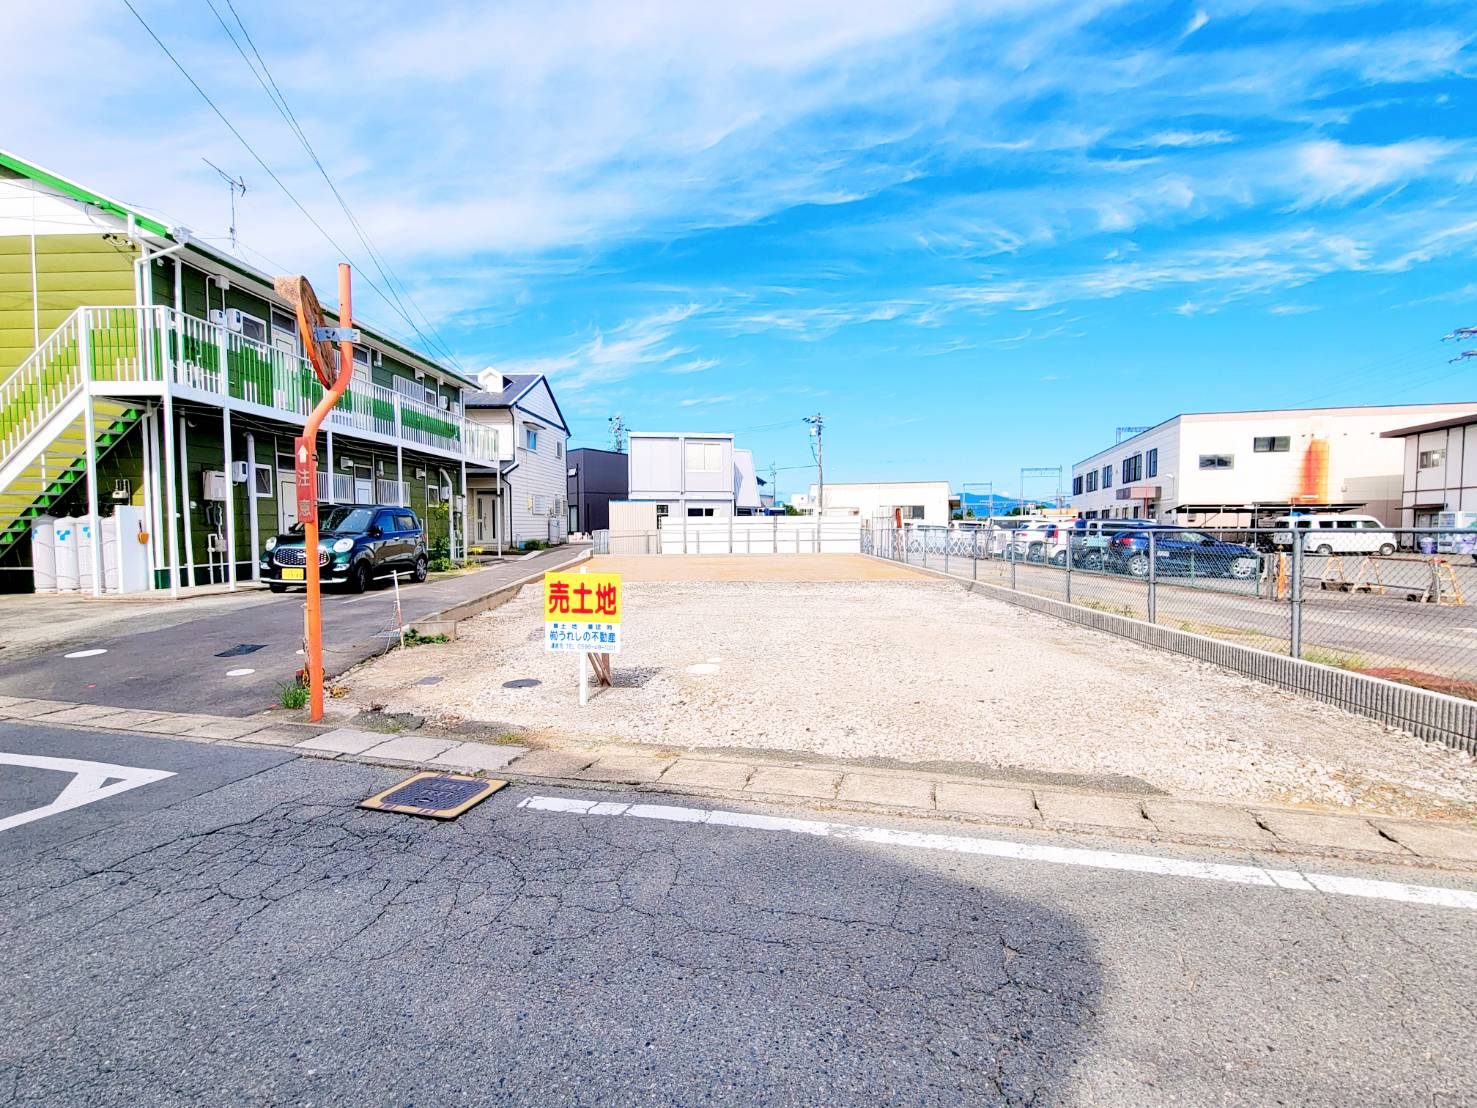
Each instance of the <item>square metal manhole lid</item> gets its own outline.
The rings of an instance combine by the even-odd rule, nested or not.
[[[226,658],[246,655],[260,650],[264,648],[265,644],[260,644],[240,643],[214,655],[218,658]]]
[[[483,778],[447,773],[421,772],[360,802],[359,807],[373,810],[393,812],[441,820],[453,820],[508,784],[505,780]]]

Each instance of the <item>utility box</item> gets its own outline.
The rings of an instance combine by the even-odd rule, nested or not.
[[[205,471],[202,475],[202,498],[207,501],[224,501],[226,497],[226,474],[221,471]]]
[[[110,592],[127,593],[148,591],[151,587],[149,538],[144,509],[132,506],[119,506],[111,519],[106,522],[113,541],[113,554],[109,566],[107,582]]]

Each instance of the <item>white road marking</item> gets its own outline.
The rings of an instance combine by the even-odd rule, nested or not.
[[[251,668],[239,668],[226,671],[226,677],[241,677],[253,674],[257,671]]]
[[[698,663],[686,667],[686,673],[696,675],[709,675],[718,672],[718,665],[711,663]]]
[[[92,803],[176,775],[168,771],[65,758],[56,758],[0,752],[0,764],[75,774],[72,780],[53,801],[46,805],[0,819],[0,832]]]
[[[63,658],[70,659],[81,659],[101,655],[107,653],[106,648],[94,648],[75,651],[65,654]]]
[[[736,812],[664,805],[610,802],[534,795],[519,802],[519,808],[586,816],[614,816],[784,832],[895,846],[1168,876],[1458,908],[1477,911],[1477,892],[1455,889],[1243,865],[1203,862],[1151,855],[1061,847]]]

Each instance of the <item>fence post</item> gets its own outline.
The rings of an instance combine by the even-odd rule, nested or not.
[[[1157,623],[1157,560],[1156,537],[1154,530],[1150,530],[1148,534],[1148,544],[1149,565],[1147,581],[1147,600],[1146,607],[1148,622]]]
[[[1065,540],[1064,550],[1065,554],[1065,600],[1067,604],[1072,604],[1072,590],[1073,562],[1071,542],[1069,535]]]
[[[929,533],[926,529],[918,528],[922,535],[922,553],[923,565],[926,569],[928,565],[927,555],[928,553],[928,537]]]
[[[972,549],[971,553],[972,571],[972,580],[978,581],[978,528],[971,528],[972,540]]]
[[[728,519],[728,551],[729,555],[735,554],[734,547],[734,520],[733,509],[731,509]]]
[[[1290,619],[1289,639],[1291,657],[1300,658],[1302,649],[1302,587],[1304,544],[1305,536],[1299,532],[1294,532],[1292,550],[1291,580],[1289,585]]]
[[[944,542],[944,572],[947,576],[949,572],[951,539],[951,528],[947,526],[943,532]]]
[[[1007,548],[1007,552],[1010,565],[1010,585],[1013,591],[1017,589],[1017,555],[1016,546],[1013,539],[1008,539],[1009,544]]]

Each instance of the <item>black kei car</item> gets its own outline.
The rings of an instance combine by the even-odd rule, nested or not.
[[[320,514],[318,554],[321,581],[325,584],[343,584],[352,592],[363,592],[374,578],[403,572],[419,583],[427,578],[428,558],[424,528],[415,513],[406,507],[377,505],[346,505],[328,508]],[[261,577],[273,592],[284,592],[289,586],[305,584],[306,566],[303,529],[298,524],[290,531],[266,540],[260,562]]]

